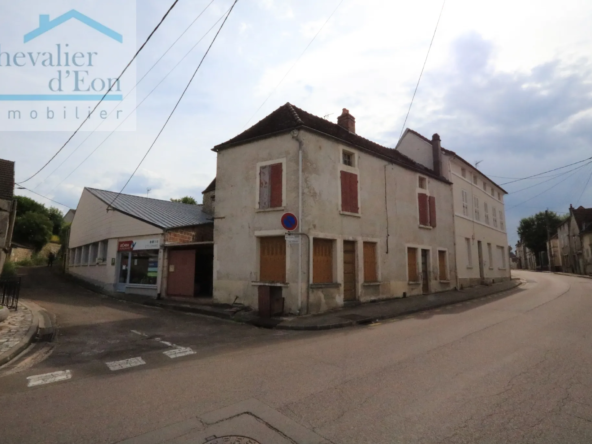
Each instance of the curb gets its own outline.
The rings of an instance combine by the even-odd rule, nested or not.
[[[351,327],[357,325],[367,325],[379,320],[393,319],[399,317],[422,312],[429,311],[434,309],[452,305],[462,302],[481,299],[490,296],[512,290],[523,284],[520,280],[516,280],[513,286],[488,293],[484,295],[459,301],[450,302],[417,309],[412,309],[393,315],[386,314],[379,316],[369,316],[366,318],[353,321],[345,321],[333,324],[323,325],[299,326],[281,325],[281,321],[277,322],[272,319],[260,319],[248,320],[242,321],[253,325],[264,328],[282,330],[309,331],[317,331],[328,330]]]
[[[561,275],[571,277],[576,277],[581,278],[592,279],[592,276],[575,274],[570,273],[558,272],[550,272],[557,275]]]
[[[39,317],[38,312],[27,303],[26,304],[21,301],[20,304],[27,306],[31,310],[33,317],[32,323],[27,332],[24,338],[14,347],[8,351],[0,355],[0,366],[1,366],[7,363],[24,351],[33,341],[36,333],[38,329],[39,321]]]
[[[142,305],[156,307],[174,311],[184,312],[197,314],[229,320],[233,320],[234,313],[230,312],[225,312],[218,310],[211,309],[204,307],[184,305],[174,305],[160,302],[156,300],[139,303]]]

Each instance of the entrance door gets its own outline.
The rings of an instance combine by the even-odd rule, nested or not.
[[[356,243],[352,241],[344,241],[343,248],[344,290],[344,301],[356,301],[356,295]]]
[[[194,297],[195,268],[196,250],[169,250],[168,263],[168,272],[167,295],[173,296]]]
[[[480,278],[483,283],[484,277],[484,272],[483,259],[482,242],[478,240],[478,254],[479,268]]]
[[[124,252],[119,254],[119,268],[117,284],[117,289],[116,287],[117,292],[125,292],[130,270],[130,252]]]
[[[421,252],[422,279],[422,294],[429,294],[429,250],[422,249]]]

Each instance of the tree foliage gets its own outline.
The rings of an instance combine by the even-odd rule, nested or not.
[[[48,242],[52,236],[53,225],[49,218],[44,214],[30,211],[21,216],[17,216],[13,236],[14,241],[18,243],[22,243],[33,247],[36,251],[40,251]]]
[[[174,202],[188,204],[197,205],[197,201],[193,197],[187,196],[177,199],[173,198],[171,198],[171,202]]]
[[[532,216],[522,219],[519,224],[518,230],[518,234],[526,246],[535,253],[538,258],[538,253],[546,251],[548,235],[552,235],[556,232],[559,225],[565,221],[565,218],[552,211],[540,212]]]
[[[63,214],[58,208],[52,207],[48,211],[48,216],[51,221],[53,225],[52,234],[59,235],[64,221],[63,222],[64,216]]]
[[[39,213],[43,214],[47,216],[49,215],[47,208],[42,204],[28,197],[22,196],[15,196],[17,203],[17,217],[22,216],[30,212]]]

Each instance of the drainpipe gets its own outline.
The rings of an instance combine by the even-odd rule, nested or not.
[[[299,201],[298,218],[299,235],[305,235],[302,232],[302,163],[303,155],[303,142],[299,135],[299,130],[293,130],[291,134],[293,138],[298,142],[299,150],[299,176],[298,180],[299,184],[298,197]],[[298,301],[299,313],[302,309],[302,293],[301,289],[302,279],[302,241],[300,240],[298,246],[299,253],[298,268]],[[307,281],[307,288],[306,315],[309,312],[310,286]],[[309,251],[310,249],[310,241],[309,243]]]

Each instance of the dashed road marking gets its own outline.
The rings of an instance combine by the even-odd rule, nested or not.
[[[180,347],[175,349],[174,349],[163,352],[165,355],[172,359],[173,359],[193,354],[197,353],[190,348],[188,347]]]
[[[59,371],[51,373],[39,375],[31,376],[27,377],[28,383],[27,387],[32,387],[52,383],[71,379],[72,376],[70,370],[66,370],[64,371]]]
[[[129,368],[137,366],[147,364],[141,357],[137,357],[118,361],[106,362],[106,364],[111,371],[115,371]]]
[[[132,333],[145,337],[148,337],[148,335],[144,333],[134,330],[131,330]]]

